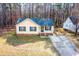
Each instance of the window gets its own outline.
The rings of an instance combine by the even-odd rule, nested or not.
[[[65,27],[71,27],[73,25],[70,23],[65,25],[67,26]]]
[[[49,26],[45,26],[45,30],[51,30],[51,27]]]
[[[30,31],[36,31],[36,27],[30,27]]]
[[[26,31],[26,27],[22,26],[20,26],[19,29],[19,31]]]

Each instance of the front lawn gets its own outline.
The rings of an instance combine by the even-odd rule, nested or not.
[[[16,32],[9,32],[4,35],[0,37],[0,55],[7,55],[5,56],[9,55],[13,56],[11,55],[22,56],[50,56],[48,55],[52,56],[50,55],[56,55],[56,52],[52,50],[51,46],[52,48],[52,45],[49,39],[47,38],[41,38],[41,37],[37,35],[27,36],[18,36],[14,33]]]
[[[41,38],[41,37],[37,35],[25,36],[18,36],[14,34],[10,35],[12,36],[7,37],[7,43],[14,45],[17,45],[27,43],[31,43],[41,41],[49,41],[48,38]]]

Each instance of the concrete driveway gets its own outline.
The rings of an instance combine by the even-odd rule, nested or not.
[[[62,56],[75,56],[79,54],[78,51],[79,53],[79,51],[73,42],[71,42],[68,38],[63,35],[57,35],[53,34],[55,35],[50,35],[48,36],[55,48],[58,54]]]

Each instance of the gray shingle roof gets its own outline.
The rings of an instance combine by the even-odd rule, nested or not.
[[[73,24],[77,24],[77,17],[75,16],[71,16],[68,18],[70,18]]]

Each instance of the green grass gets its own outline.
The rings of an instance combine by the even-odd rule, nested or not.
[[[12,33],[7,33],[7,41],[6,42],[10,44],[15,46],[18,45],[28,43],[33,43],[39,41],[49,41],[48,38],[41,38],[41,37],[37,35],[25,36],[18,36],[14,33],[10,32]]]

